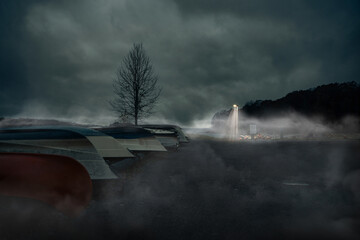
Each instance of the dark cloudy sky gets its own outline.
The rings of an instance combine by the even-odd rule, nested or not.
[[[197,119],[205,118],[220,109],[227,108],[234,103],[242,105],[249,100],[278,98],[293,90],[304,89],[333,82],[359,81],[360,31],[360,1],[275,0],[117,0],[28,0],[1,0],[0,5],[0,116],[18,116],[72,118],[77,119],[81,116],[109,119],[115,115],[109,110],[108,101],[112,96],[112,83],[117,67],[134,42],[142,42],[159,76],[159,84],[164,87],[155,118],[162,118],[182,124],[188,124]]]

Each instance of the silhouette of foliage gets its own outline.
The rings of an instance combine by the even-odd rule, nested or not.
[[[360,116],[360,103],[359,99],[360,95],[360,85],[355,82],[348,82],[346,83],[335,83],[324,85],[311,89],[291,92],[284,97],[273,101],[269,100],[262,101],[258,100],[254,102],[250,102],[244,105],[242,109],[243,112],[250,116],[261,117],[267,117],[285,114],[291,112],[296,112],[308,116],[312,116],[319,115],[330,121],[336,121],[347,115]]]
[[[319,116],[324,118],[328,122],[335,122],[339,121],[344,117],[349,115],[353,116],[360,117],[360,84],[354,82],[334,83],[326,85],[322,85],[312,89],[296,91],[289,93],[284,97],[276,100],[262,100],[250,101],[245,104],[240,111],[248,116],[260,118],[264,118],[280,116],[284,116],[289,113],[298,113],[307,116]],[[213,125],[216,125],[217,119],[220,119],[228,117],[231,109],[216,112],[212,120]]]

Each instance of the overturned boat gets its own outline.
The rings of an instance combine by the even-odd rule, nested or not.
[[[128,127],[117,127],[95,128],[96,130],[112,137],[116,139],[123,146],[129,150],[133,152],[140,152],[161,151],[167,151],[157,138],[149,131],[139,127],[126,126]]]
[[[148,130],[156,136],[156,137],[165,147],[170,148],[175,148],[177,149],[179,147],[180,143],[188,143],[189,141],[187,137],[185,135],[180,127],[175,125],[166,125],[164,124],[160,125],[152,124],[148,124],[146,125],[141,125],[141,127],[147,130]]]
[[[93,129],[65,126],[33,126],[29,127],[21,127],[0,129],[0,152],[16,152],[39,153],[54,154],[72,157],[84,166],[90,175],[91,179],[113,179],[118,177],[111,170],[105,160],[109,161],[123,159],[134,158],[134,155],[112,137]]]
[[[112,127],[96,128],[94,129],[112,137],[117,140],[120,144],[126,148],[135,155],[135,158],[131,158],[113,159],[107,161],[110,167],[116,174],[120,174],[126,171],[130,170],[134,167],[140,163],[143,158],[153,152],[162,152],[167,151],[166,149],[154,135],[149,131],[139,127],[130,126],[122,127]]]
[[[77,216],[87,207],[90,202],[92,194],[92,183],[89,174],[82,164],[72,158],[63,156],[33,153],[0,153],[0,195],[3,196],[35,199],[50,205],[69,216]]]

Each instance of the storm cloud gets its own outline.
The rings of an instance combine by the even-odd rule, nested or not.
[[[142,42],[153,63],[163,90],[154,118],[163,119],[182,124],[188,124],[235,103],[241,105],[250,100],[278,98],[293,90],[304,89],[332,82],[359,81],[359,59],[360,25],[358,1],[329,1],[325,2],[301,1],[212,1],[152,0],[64,1],[2,1],[0,5],[1,52],[0,61],[0,115],[7,116],[70,118],[99,118],[109,121],[115,114],[110,111],[108,101],[112,96],[112,80],[121,61],[135,42]]]

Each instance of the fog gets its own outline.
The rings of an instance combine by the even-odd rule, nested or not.
[[[310,118],[293,113],[283,116],[266,119],[251,118],[239,113],[239,134],[249,134],[249,124],[256,124],[258,133],[273,136],[285,135],[283,139],[264,141],[228,141],[226,137],[227,131],[227,118],[219,119],[211,125],[211,113],[204,119],[195,120],[185,130],[192,138],[191,143],[182,145],[178,151],[162,153],[151,153],[121,174],[117,180],[109,181],[94,181],[93,199],[82,215],[76,218],[67,217],[53,208],[35,200],[0,196],[0,239],[64,239],[68,238],[105,239],[247,239],[262,238],[271,239],[287,238],[296,239],[357,239],[360,235],[360,161],[360,140],[335,140],[327,137],[331,133],[359,134],[359,119],[350,116],[335,124],[330,124],[319,117]],[[85,115],[66,119],[48,120],[46,114],[39,109],[38,114],[44,118],[33,118],[5,119],[0,122],[0,127],[6,127],[12,124],[21,125],[56,124],[86,124],[92,121],[105,125],[109,124],[115,119],[97,117],[90,119]],[[165,119],[153,118],[147,122],[174,123]],[[293,141],[287,138],[296,135],[306,136],[299,141]],[[312,139],[308,137],[321,136],[321,141]],[[198,136],[208,135],[207,141]]]
[[[257,133],[271,135],[275,137],[300,135],[305,136],[326,136],[330,133],[360,133],[360,118],[353,116],[347,116],[337,122],[330,122],[320,116],[309,117],[293,112],[276,116],[261,119],[247,116],[241,112],[239,112],[239,134],[249,134],[249,125],[256,125]],[[228,133],[228,118],[224,116],[215,118],[212,122],[213,132],[221,137],[225,137]]]
[[[300,141],[237,142],[192,140],[189,144],[181,145],[180,151],[152,154],[124,173],[117,181],[101,182],[94,182],[94,198],[85,212],[79,218],[69,218],[42,204],[35,201],[1,197],[0,238],[5,239],[19,238],[34,239],[44,238],[131,239],[252,239],[256,238],[277,239],[281,238],[304,239],[357,239],[359,235],[359,201],[360,145],[358,141]]]

